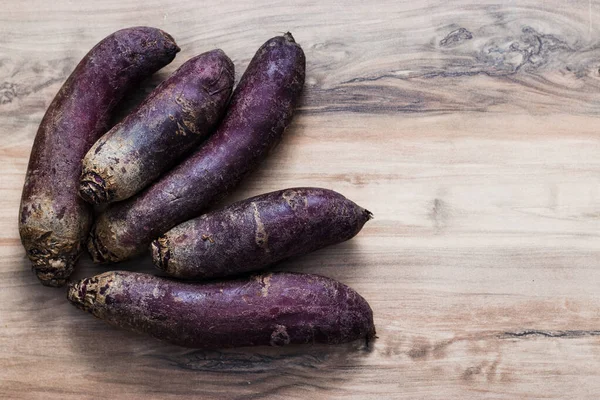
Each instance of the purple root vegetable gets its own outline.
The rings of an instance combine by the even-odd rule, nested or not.
[[[205,279],[234,275],[264,268],[289,257],[301,255],[354,237],[371,217],[371,213],[334,191],[317,188],[294,188],[261,195],[235,203],[221,210],[206,214],[177,226],[151,243],[153,261],[157,267],[172,276],[183,279]]]
[[[268,152],[279,142],[285,129],[290,122],[304,82],[305,72],[305,58],[302,50],[290,33],[268,40],[258,51],[250,63],[233,95],[228,111],[217,131],[192,155],[138,195],[123,202],[111,205],[99,216],[91,233],[87,246],[95,262],[119,262],[146,251],[152,240],[177,225],[198,215],[234,187],[267,156]]]
[[[221,118],[231,94],[234,81],[234,65],[222,50],[213,50],[193,58],[182,65],[178,70],[159,86],[128,116],[98,140],[88,152],[84,159],[80,188],[80,196],[89,203],[97,204],[123,200],[137,193],[174,165],[182,157],[209,135]]]
[[[82,166],[81,160],[100,135],[106,132],[113,110],[126,92],[135,87],[141,81],[172,61],[179,49],[171,36],[158,29],[147,27],[135,27],[115,32],[98,43],[81,61],[54,98],[42,120],[33,145],[22,195],[19,217],[19,230],[22,242],[35,272],[43,284],[50,286],[61,286],[70,275],[79,256],[92,222],[92,209],[78,196],[79,180]]]
[[[196,284],[180,282],[145,274],[120,271],[110,271],[81,281],[71,286],[67,296],[71,303],[112,325],[151,336],[181,346],[196,348],[217,348],[268,345],[274,346],[315,343],[336,344],[362,339],[368,341],[375,336],[372,310],[366,300],[352,289],[334,280],[317,275],[285,273],[276,273],[229,281]]]

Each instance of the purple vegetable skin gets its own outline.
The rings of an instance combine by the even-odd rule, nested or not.
[[[190,59],[165,81],[154,90],[138,108],[98,140],[84,158],[80,190],[80,194],[84,200],[96,204],[123,200],[137,193],[171,167],[185,154],[207,137],[219,121],[230,97],[234,81],[234,65],[222,50],[214,50]]]
[[[201,279],[228,276],[261,269],[289,257],[305,254],[323,247],[347,240],[356,235],[373,214],[338,193],[330,190],[317,188],[294,188],[261,195],[235,203],[221,210],[206,214],[177,226],[151,243],[153,261],[157,267],[172,276],[184,279]]]
[[[52,102],[42,120],[33,145],[22,195],[19,217],[19,230],[22,242],[35,272],[43,284],[51,286],[62,286],[70,274],[78,258],[92,222],[91,208],[78,196],[79,179],[81,172],[81,160],[99,136],[107,130],[112,111],[127,91],[133,88],[141,81],[172,61],[179,49],[171,36],[158,29],[147,27],[135,27],[115,32],[98,43],[81,61],[62,87]]]
[[[317,275],[284,273],[275,273],[236,280],[198,284],[185,283],[139,273],[119,271],[113,271],[85,279],[70,287],[68,298],[71,303],[112,325],[152,336],[158,339],[182,346],[196,348],[212,348],[269,345],[275,346],[314,343],[338,344],[359,339],[371,340],[375,335],[372,310],[364,298],[350,288],[334,280]]]
[[[97,220],[91,232],[87,246],[95,262],[118,262],[142,253],[155,238],[178,224],[196,216],[234,187],[265,158],[269,151],[279,142],[284,131],[290,122],[304,82],[305,72],[305,57],[301,48],[289,34],[270,39],[260,48],[250,63],[233,95],[228,111],[217,131],[203,145],[181,164],[174,168],[154,184],[136,196],[123,202],[111,205]]]

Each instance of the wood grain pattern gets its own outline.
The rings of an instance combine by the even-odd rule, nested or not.
[[[498,399],[596,398],[600,388],[600,184],[600,142],[598,134],[600,103],[600,1],[409,1],[287,2],[281,1],[217,2],[138,0],[24,2],[0,1],[0,372],[0,398],[90,398],[99,395],[122,398],[333,399],[489,398]],[[268,38],[290,29],[307,54],[307,85],[301,109],[281,146],[226,202],[286,187],[312,185],[335,189],[376,214],[356,239],[280,265],[280,269],[318,273],[341,280],[361,293],[373,306],[379,339],[367,348],[361,342],[345,346],[242,349],[222,351],[191,351],[113,329],[73,308],[65,300],[65,291],[42,287],[29,269],[18,236],[16,215],[30,147],[45,109],[76,63],[100,38],[121,27],[145,24],[170,31],[183,49],[174,62],[149,83],[146,92],[189,57],[219,46],[235,61],[238,79],[257,48]],[[80,277],[106,270],[85,260],[75,276]],[[148,259],[127,263],[121,267],[152,272]]]

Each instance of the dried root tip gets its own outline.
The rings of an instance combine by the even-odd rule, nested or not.
[[[82,310],[89,311],[93,308],[98,294],[99,280],[98,275],[90,278],[86,278],[80,281],[70,285],[67,296],[69,301]]]
[[[286,32],[284,35],[284,37],[288,42],[292,42],[295,43],[295,42],[294,38],[290,32]]]
[[[93,204],[101,204],[110,202],[112,199],[106,187],[106,181],[95,172],[86,172],[82,175],[79,190],[80,197],[84,199],[87,202]]]
[[[151,251],[154,265],[160,270],[167,271],[170,257],[169,241],[164,235],[155,240],[151,244]]]
[[[106,303],[106,298],[115,279],[118,275],[118,272],[110,271],[105,273],[84,279],[70,285],[67,295],[67,299],[75,306],[83,310],[91,313],[98,317],[102,317],[103,308]]]
[[[375,327],[373,326],[370,332],[366,335],[365,340],[365,345],[368,349],[378,337],[376,334]]]
[[[33,269],[36,275],[43,285],[53,287],[60,287],[64,285],[71,274],[73,270],[74,263],[67,265],[66,261],[61,259],[48,259],[48,266],[40,266],[34,265]]]
[[[175,54],[176,53],[180,52],[180,48],[179,47],[176,43],[173,37],[168,33],[162,30],[159,30],[162,36],[166,39],[168,43],[174,47]]]
[[[91,230],[89,238],[86,245],[88,251],[94,263],[103,263],[120,262],[119,258],[113,253],[108,250],[102,243],[99,237],[95,233],[95,226]]]
[[[67,295],[67,299],[73,304],[79,308],[86,311],[93,306],[94,289],[90,285],[90,295],[91,296],[87,297],[88,291],[88,284],[91,278],[87,278],[83,280],[72,284],[71,284],[68,291]]]
[[[32,264],[32,269],[40,280],[42,284],[46,286],[59,287],[64,285],[71,274],[78,259],[80,254],[80,247],[78,243],[59,241],[50,234],[46,234],[37,240],[34,245],[27,241],[24,242],[27,252],[28,257]]]
[[[371,342],[377,339],[375,324],[371,324],[370,329],[366,336],[367,342]]]

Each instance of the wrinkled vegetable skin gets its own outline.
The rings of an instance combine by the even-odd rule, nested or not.
[[[234,65],[222,50],[213,50],[190,59],[165,81],[160,85],[127,117],[99,139],[88,152],[83,161],[83,169],[80,187],[80,195],[88,202],[96,204],[123,200],[137,193],[171,167],[212,132],[221,118],[231,94],[234,81]]]
[[[369,340],[375,335],[372,310],[364,298],[347,286],[326,277],[306,274],[276,273],[229,281],[194,284],[175,281],[140,273],[112,271],[93,277],[84,279],[69,288],[68,298],[74,305],[115,326],[150,335],[158,339],[182,346],[196,348],[216,348],[265,345],[279,346],[290,344],[324,343],[335,344],[353,341],[358,339]]]
[[[185,279],[202,279],[228,276],[261,269],[289,257],[305,254],[323,247],[348,240],[357,234],[372,216],[370,212],[360,207],[337,192],[318,188],[294,188],[261,195],[235,203],[223,209],[209,213],[179,225],[151,243],[153,261],[158,268],[175,277]]]
[[[22,242],[35,272],[44,285],[61,286],[72,271],[88,233],[92,220],[91,208],[78,197],[79,178],[81,173],[81,160],[92,145],[107,129],[113,109],[126,92],[136,86],[139,82],[173,60],[179,49],[171,37],[161,30],[147,27],[136,27],[118,31],[110,35],[97,44],[82,60],[64,84],[50,105],[40,125],[33,145],[22,195],[19,217],[19,230]]]
[[[301,48],[289,34],[270,39],[260,48],[250,63],[233,95],[232,100],[225,117],[218,129],[201,147],[182,163],[174,168],[146,190],[129,200],[111,205],[97,220],[87,245],[94,262],[119,262],[146,251],[152,240],[180,223],[197,216],[209,206],[233,188],[266,157],[269,151],[279,142],[286,127],[290,122],[304,83],[305,71],[305,57]]]

